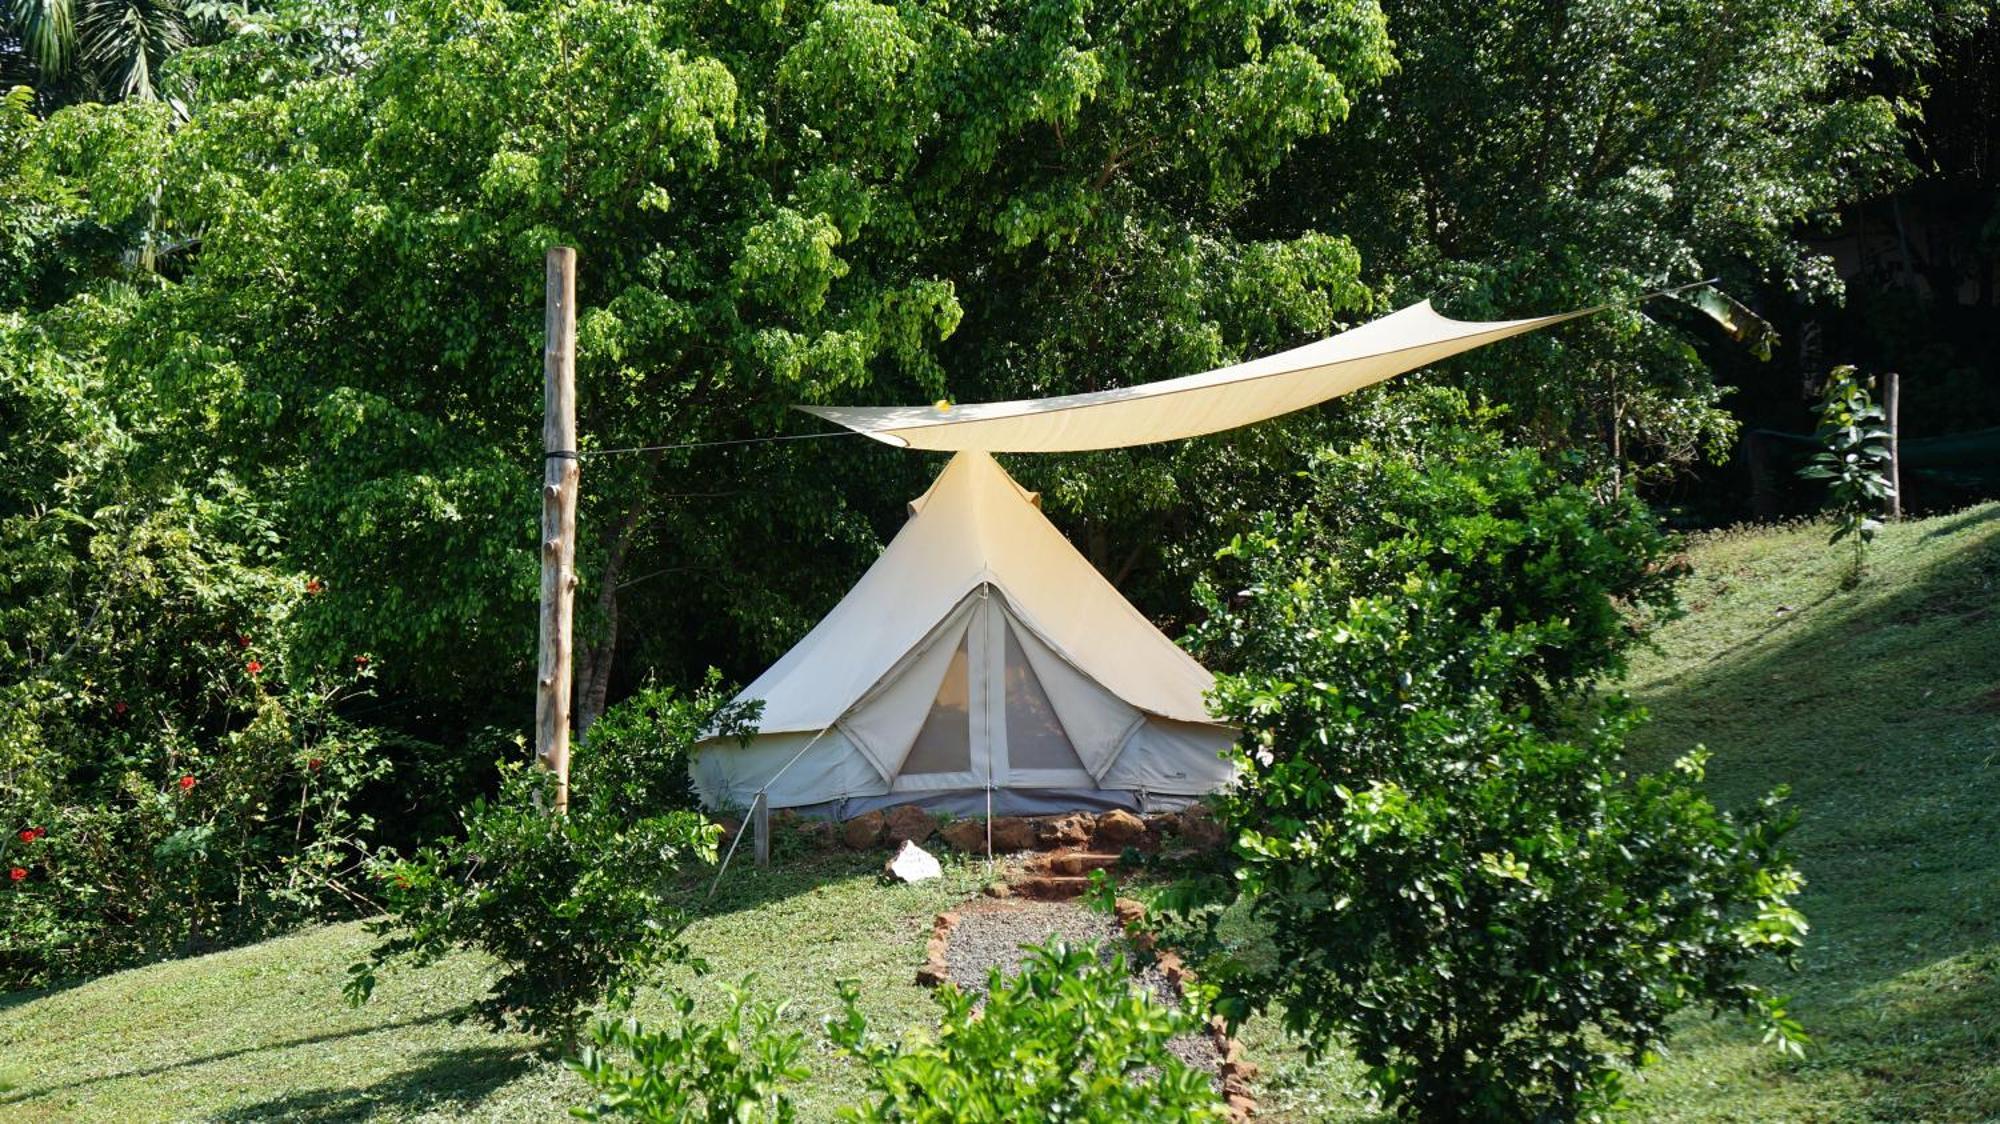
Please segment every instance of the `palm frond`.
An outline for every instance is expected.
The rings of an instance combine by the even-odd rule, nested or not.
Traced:
[[[7,30],[19,40],[22,52],[45,77],[54,78],[64,74],[75,59],[77,48],[77,15],[74,0],[6,0],[4,10]]]
[[[158,96],[157,79],[159,67],[170,54],[186,46],[189,40],[185,14],[179,0],[84,0],[80,31],[84,60],[105,86],[119,96],[151,100]]]

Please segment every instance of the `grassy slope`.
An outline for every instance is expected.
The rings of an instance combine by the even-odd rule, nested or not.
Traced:
[[[565,1107],[587,1100],[581,1083],[559,1066],[536,1057],[531,1040],[451,1023],[452,1013],[485,986],[481,961],[466,955],[424,971],[387,971],[370,1005],[352,1011],[339,998],[346,967],[371,945],[358,923],[325,927],[238,950],[132,970],[63,991],[0,1001],[0,1089],[0,1119],[30,1121],[119,1120],[322,1121],[362,1119],[536,1121],[566,1118]],[[734,865],[712,911],[691,929],[690,942],[720,980],[757,972],[756,994],[790,1001],[789,1017],[807,1033],[812,1078],[798,1092],[807,1119],[825,1119],[858,1088],[844,1060],[829,1049],[816,1025],[838,1007],[834,980],[849,975],[862,981],[864,1010],[879,1027],[910,1026],[930,1017],[930,995],[912,983],[933,914],[978,892],[979,866],[948,865],[946,879],[914,887],[883,887],[874,874],[880,857],[826,856],[762,871]],[[716,989],[697,981],[694,992],[712,1001]]]
[[[1690,612],[1634,670],[1631,687],[1656,713],[1641,742],[1656,763],[1699,741],[1711,747],[1710,786],[1724,806],[1744,804],[1776,784],[1789,784],[1803,820],[1792,841],[1809,883],[1802,904],[1814,926],[1799,975],[1770,981],[1790,994],[1819,1047],[1801,1064],[1782,1064],[1737,1025],[1702,1023],[1681,1040],[1678,1056],[1641,1088],[1648,1118],[1697,1120],[2000,1120],[2000,505],[1986,507],[1886,529],[1860,587],[1840,589],[1843,550],[1827,550],[1822,526],[1718,535],[1699,543],[1697,576],[1684,593]]]
[[[1838,587],[1845,554],[1825,548],[1819,527],[1724,533],[1695,543],[1688,615],[1634,669],[1631,686],[1658,718],[1640,739],[1644,763],[1660,764],[1698,741],[1716,751],[1708,775],[1720,801],[1742,805],[1776,783],[1790,783],[1805,821],[1794,839],[1810,884],[1804,904],[1815,925],[1801,975],[1771,981],[1791,994],[1820,1047],[1803,1063],[1783,1063],[1737,1023],[1690,1019],[1673,1057],[1634,1086],[1639,1117],[1653,1121],[2000,1120],[2000,640],[2000,505],[1889,529],[1878,544],[1871,576],[1853,591]],[[448,1022],[449,1012],[481,984],[473,959],[386,978],[371,1007],[350,1012],[336,1001],[342,970],[367,944],[357,926],[334,926],[228,953],[128,972],[57,993],[0,1000],[1,1119],[551,1119],[581,1096],[573,1079],[512,1040]],[[790,999],[804,1029],[832,1010],[834,977],[859,976],[879,1026],[909,1025],[928,1018],[928,998],[910,983],[930,913],[973,892],[977,871],[954,867],[944,886],[880,889],[866,860],[831,858],[766,874],[732,875],[717,912],[696,925],[692,939],[722,977],[760,972],[759,993]],[[1253,1026],[1245,1038],[1270,1071],[1265,1097],[1274,1119],[1370,1120],[1349,1060],[1308,1064],[1270,1028]],[[803,1091],[807,1119],[823,1119],[854,1091],[853,1074],[809,1032],[815,1078]]]

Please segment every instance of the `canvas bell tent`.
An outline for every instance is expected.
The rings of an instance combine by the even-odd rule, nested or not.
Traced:
[[[799,408],[893,446],[957,453],[885,552],[843,601],[793,649],[738,697],[764,700],[758,732],[748,744],[714,738],[700,745],[692,771],[709,806],[748,808],[761,791],[770,807],[802,808],[842,819],[891,804],[915,803],[963,814],[1031,814],[1089,808],[1170,809],[1228,784],[1232,772],[1221,756],[1234,734],[1209,718],[1203,699],[1212,677],[1148,623],[1041,515],[1037,501],[993,462],[991,452],[1059,452],[1128,447],[1213,433],[1293,412],[1475,348],[1601,311],[1605,306],[1521,320],[1461,321],[1442,316],[1426,301],[1318,342],[1243,363],[1137,386],[1023,401],[917,407],[813,406]]]
[[[1235,733],[1210,719],[1203,699],[1212,676],[1148,622],[1041,514],[1037,497],[1011,479],[987,452],[959,452],[924,495],[912,503],[910,519],[853,589],[812,631],[737,697],[764,701],[753,739],[711,739],[699,745],[693,771],[702,798],[714,808],[747,808],[762,789],[770,804],[843,819],[890,805],[910,803],[970,816],[990,814],[1021,815],[1084,809],[1170,810],[1227,784],[1233,772],[1223,756]]]

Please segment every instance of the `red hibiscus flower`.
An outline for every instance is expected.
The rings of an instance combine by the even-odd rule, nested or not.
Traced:
[[[261,673],[263,666],[261,662],[253,659],[247,663],[246,669],[250,675],[255,676]]]
[[[236,637],[236,641],[240,649],[246,649],[251,645],[251,640],[249,636],[240,634]]]
[[[33,828],[21,830],[18,834],[18,838],[24,843],[30,843],[35,841],[39,837]]]
[[[183,792],[187,792],[197,785],[197,779],[191,775],[183,775],[178,782],[179,787]]]
[[[308,770],[315,772],[320,770],[324,763],[322,758],[311,758],[308,763]]]
[[[37,839],[46,837],[48,833],[46,827],[37,827],[33,829]]]
[[[9,872],[10,880],[17,883],[27,878],[28,871],[20,867],[12,867]]]
[[[323,583],[318,578],[312,578],[307,581],[305,585],[305,590],[308,594],[317,595],[321,593],[325,588]]]

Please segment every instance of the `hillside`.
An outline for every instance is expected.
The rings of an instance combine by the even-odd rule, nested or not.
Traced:
[[[1635,665],[1629,688],[1655,712],[1639,754],[1650,765],[1706,743],[1713,791],[1732,806],[1786,783],[1804,819],[1794,841],[1810,885],[1802,903],[1815,926],[1800,975],[1776,981],[1818,1042],[1804,1062],[1783,1062],[1737,1023],[1692,1020],[1672,1057],[1633,1086],[1639,1119],[1696,1121],[1973,1120],[2000,1118],[2000,717],[2000,504],[1889,528],[1860,587],[1840,589],[1844,553],[1826,548],[1819,526],[1729,531],[1692,542],[1686,614]],[[11,1120],[548,1120],[581,1098],[575,1081],[517,1040],[450,1023],[451,1012],[480,986],[481,964],[464,957],[427,972],[388,974],[370,1006],[351,1011],[338,1000],[343,970],[368,944],[358,925],[338,925],[192,960],[154,965],[62,990],[0,999],[0,1118]],[[951,867],[943,884],[883,889],[871,876],[872,858],[827,857],[761,873],[738,871],[690,937],[722,979],[757,971],[759,993],[792,1000],[791,1017],[807,1030],[834,1007],[834,978],[860,977],[879,1027],[926,1019],[929,998],[910,982],[930,914],[974,891],[978,868]],[[1272,1119],[1370,1119],[1346,1060],[1309,1064],[1267,1027],[1253,1027],[1247,1042],[1267,1069],[1266,1104]],[[852,1076],[813,1034],[806,1117],[821,1120],[853,1092]]]

